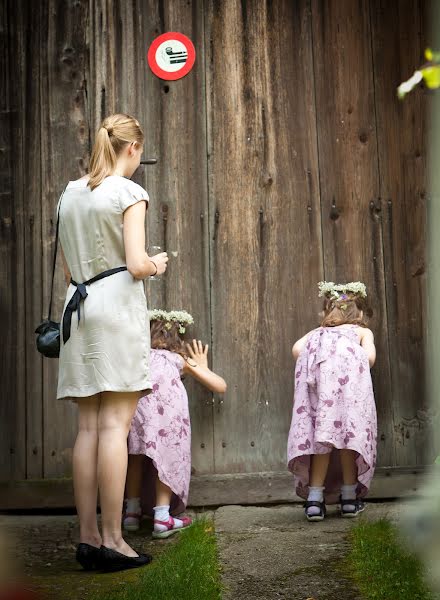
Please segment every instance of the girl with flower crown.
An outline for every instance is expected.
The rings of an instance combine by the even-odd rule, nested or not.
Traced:
[[[184,311],[172,311],[152,310],[150,314],[151,343],[150,368],[153,392],[141,398],[132,422],[128,439],[129,457],[126,487],[127,507],[123,523],[126,530],[135,531],[139,529],[142,513],[149,513],[155,503],[153,538],[165,538],[191,525],[191,519],[187,517],[175,518],[170,515],[170,505],[178,515],[186,508],[191,471],[191,432],[187,393],[181,379],[185,375],[192,376],[212,392],[221,393],[226,392],[226,382],[208,368],[208,346],[194,339],[189,345],[182,338],[187,326],[193,323],[193,317]]]
[[[376,356],[373,332],[366,326],[366,318],[373,315],[368,305],[365,285],[359,282],[337,285],[331,282],[320,282],[318,295],[324,297],[323,317],[320,327],[308,333],[294,344],[292,351],[296,363],[294,407],[288,442],[288,465],[294,476],[297,494],[305,499],[305,514],[308,521],[322,521],[326,513],[326,503],[340,502],[342,517],[355,517],[366,508],[362,499],[368,491],[376,463],[377,423],[376,412],[370,369],[374,364]]]

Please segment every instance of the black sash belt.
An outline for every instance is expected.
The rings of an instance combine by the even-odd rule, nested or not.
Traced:
[[[85,300],[87,296],[86,286],[119,272],[126,271],[127,267],[123,266],[104,271],[87,281],[82,283],[77,283],[72,278],[70,283],[77,288],[68,303],[64,313],[62,327],[64,345],[70,337],[72,315],[76,310],[78,315],[78,324],[81,317],[81,301]]]

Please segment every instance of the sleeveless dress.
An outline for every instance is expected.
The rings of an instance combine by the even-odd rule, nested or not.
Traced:
[[[64,343],[61,335],[57,399],[86,397],[104,391],[120,392],[147,391],[151,388],[149,364],[150,342],[149,320],[143,282],[134,278],[128,271],[122,271],[85,287],[88,295],[80,304],[80,320],[76,311],[72,316],[70,338]],[[141,186],[121,176],[109,176],[92,192],[85,179],[69,182],[61,202],[59,232],[60,242],[73,280],[82,283],[107,270],[126,265],[123,235],[123,213],[130,206],[140,201],[148,201],[148,194]],[[77,288],[71,284],[67,291],[63,314],[69,301]]]
[[[191,428],[187,393],[181,379],[184,360],[179,354],[163,350],[152,349],[150,358],[152,383],[152,392],[139,400],[136,412],[132,420],[128,441],[129,454],[142,454],[152,460],[145,461],[141,502],[143,514],[152,514],[155,498],[155,482],[156,476],[173,491],[172,510],[175,514],[183,511],[187,504],[191,472]]]
[[[356,326],[344,325],[336,327],[318,328],[310,333],[305,346],[298,357],[295,372],[295,390],[293,412],[288,441],[288,467],[293,472],[297,495],[305,499],[308,495],[310,462],[310,455],[329,453],[333,448],[354,450],[357,454],[358,483],[357,494],[362,497],[367,493],[373,476],[376,462],[377,432],[377,417],[368,357],[360,344]],[[325,482],[324,496],[327,503],[338,502],[342,481],[342,472],[338,453],[333,452]]]

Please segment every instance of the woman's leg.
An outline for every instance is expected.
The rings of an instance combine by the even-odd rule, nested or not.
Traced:
[[[137,403],[141,395],[139,392],[127,393],[106,392],[101,394],[101,401],[98,424],[99,432],[98,457],[98,476],[102,521],[102,529],[103,545],[128,556],[137,556],[136,552],[122,539],[121,522],[124,491],[127,472],[128,453],[127,446],[127,439],[132,418],[136,409]]]
[[[98,484],[97,474],[98,438],[98,416],[100,401],[99,394],[78,400],[79,422],[79,428],[73,451],[73,475],[75,502],[80,524],[80,542],[89,544],[97,547],[101,546],[101,536],[98,529],[96,512]]]

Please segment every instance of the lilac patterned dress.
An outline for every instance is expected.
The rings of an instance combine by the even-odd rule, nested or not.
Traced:
[[[191,471],[191,431],[187,392],[181,380],[184,359],[175,352],[151,349],[150,365],[152,392],[139,400],[136,412],[132,421],[128,439],[128,454],[142,454],[152,460],[146,461],[143,480],[142,505],[144,514],[151,514],[154,504],[156,473],[164,484],[170,487],[173,492],[172,508],[174,513],[180,512],[186,507],[188,496]]]
[[[340,449],[351,449],[357,452],[358,483],[357,494],[362,497],[368,492],[376,462],[377,420],[373,389],[367,354],[361,346],[356,325],[343,325],[336,327],[318,328],[310,333],[305,346],[298,357],[295,372],[295,394],[292,420],[288,440],[288,465],[294,476],[296,491],[300,497],[307,498],[311,455],[331,452],[333,448]],[[342,481],[342,473],[338,454],[333,451],[325,483],[325,499],[328,504],[338,502]]]

